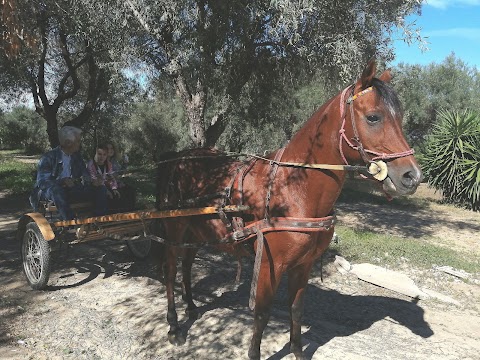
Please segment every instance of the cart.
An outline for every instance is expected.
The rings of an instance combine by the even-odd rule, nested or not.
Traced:
[[[79,217],[74,220],[63,221],[58,219],[58,215],[55,206],[51,203],[43,202],[41,207],[41,211],[24,214],[19,221],[17,231],[17,239],[21,244],[21,256],[24,273],[28,282],[32,289],[37,290],[44,289],[47,285],[51,271],[52,258],[51,257],[52,249],[57,245],[65,243],[72,245],[80,244],[93,241],[109,239],[122,241],[126,241],[128,248],[137,259],[144,259],[148,257],[151,247],[152,240],[161,241],[154,233],[154,219],[190,216],[196,216],[216,214],[220,215],[230,212],[242,212],[248,210],[248,206],[240,205],[212,206],[197,208],[134,211],[94,217]],[[73,209],[79,213],[89,207],[88,203],[71,205]]]

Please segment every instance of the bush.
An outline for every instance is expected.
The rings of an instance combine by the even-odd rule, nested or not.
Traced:
[[[428,138],[425,154],[422,160],[423,169],[429,184],[437,189],[442,190],[443,195],[448,202],[463,204],[475,210],[480,209],[480,116],[469,111],[464,111],[463,113],[447,111],[438,111],[439,122],[435,124],[431,134]]]
[[[127,122],[125,131],[126,135],[122,141],[125,145],[125,149],[128,153],[130,160],[134,163],[155,163],[162,152],[173,151],[177,151],[188,146],[188,129],[183,114],[181,106],[174,101],[162,100],[147,101],[137,104]]]
[[[24,149],[27,155],[42,153],[49,147],[48,137],[46,131],[46,121],[32,110],[25,107],[16,107],[11,112],[3,114],[0,118],[0,149]]]

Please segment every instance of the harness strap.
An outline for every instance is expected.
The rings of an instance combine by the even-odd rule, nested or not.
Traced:
[[[371,91],[373,91],[373,87],[369,87],[356,94],[353,94],[354,89],[353,85],[348,86],[350,87],[345,88],[342,92],[340,100],[340,113],[342,120],[342,125],[339,131],[340,136],[339,139],[339,148],[342,159],[346,165],[348,162],[343,151],[343,140],[353,149],[359,152],[365,163],[368,164],[373,161],[381,159],[382,160],[399,158],[409,156],[414,154],[414,149],[411,149],[401,152],[387,154],[365,149],[364,148],[359,136],[355,121],[353,104],[354,100],[361,96],[366,94]],[[353,144],[348,138],[345,133],[345,127],[346,117],[345,104],[350,105],[350,115],[354,137],[351,139],[357,144]],[[351,89],[352,94],[345,102],[345,96],[349,89]],[[375,155],[369,161],[367,154]]]
[[[263,232],[257,229],[256,233],[257,237],[257,245],[254,265],[251,284],[249,303],[249,308],[253,311],[255,307],[256,301],[256,296],[258,284],[258,279],[260,270],[262,255],[263,257],[264,239]]]
[[[274,160],[270,162],[271,169],[269,177],[269,185],[265,201],[265,213],[264,218],[267,219],[270,217],[270,203],[272,191],[273,184],[279,167],[279,163],[283,155],[285,148],[286,147],[282,147],[284,148],[279,149],[276,154]]]
[[[240,174],[237,185],[237,189],[240,195],[240,204],[243,204],[244,199],[243,196],[243,182],[246,175],[253,167],[257,161],[258,160],[257,158],[253,158],[250,162],[241,169]]]

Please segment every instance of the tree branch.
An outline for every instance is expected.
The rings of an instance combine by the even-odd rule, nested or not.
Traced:
[[[84,58],[80,62],[75,65],[73,65],[68,48],[67,44],[67,40],[64,32],[60,28],[59,35],[60,41],[62,48],[62,57],[64,60],[67,67],[67,71],[61,80],[58,87],[58,92],[57,97],[52,105],[57,111],[62,103],[66,100],[72,98],[77,94],[80,87],[80,83],[78,79],[77,70],[91,55],[88,51]],[[73,83],[73,88],[69,91],[65,92],[65,84],[70,77]]]

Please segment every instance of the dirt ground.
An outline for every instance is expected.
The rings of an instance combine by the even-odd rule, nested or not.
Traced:
[[[187,343],[179,348],[169,344],[167,334],[165,287],[158,280],[158,269],[153,260],[135,261],[124,244],[107,240],[65,248],[57,254],[48,288],[44,291],[34,291],[29,288],[21,271],[19,245],[15,240],[16,221],[23,212],[28,210],[26,199],[0,193],[0,359],[245,359],[251,334],[253,319],[248,304],[252,260],[245,260],[241,284],[235,286],[236,263],[229,256],[213,253],[209,247],[201,251],[193,270],[195,300],[203,317],[193,322],[184,315],[185,304],[177,296],[179,319],[187,336]],[[480,359],[480,285],[472,281],[463,281],[434,269],[421,270],[406,266],[401,271],[412,278],[420,288],[428,288],[455,299],[456,303],[431,299],[414,301],[410,298],[359,280],[353,275],[341,275],[328,258],[324,267],[324,282],[320,278],[320,264],[315,268],[307,291],[303,331],[303,344],[308,359]],[[417,207],[369,205],[360,202],[353,204],[338,203],[339,222],[352,227],[364,228],[411,237],[422,237],[480,255],[480,214],[433,203]],[[289,325],[285,284],[281,285],[262,344],[262,359],[294,359],[288,350]],[[417,197],[435,197],[430,191],[421,188]]]

